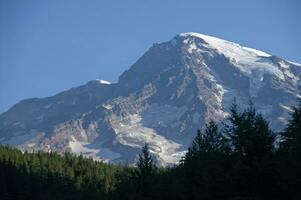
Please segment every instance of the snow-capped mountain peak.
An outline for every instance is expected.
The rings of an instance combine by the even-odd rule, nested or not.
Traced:
[[[196,33],[181,33],[169,41],[154,45],[135,63],[119,77],[119,82],[112,84],[103,80],[94,80],[83,85],[44,99],[30,99],[22,101],[0,116],[0,143],[16,146],[22,149],[32,150],[41,149],[47,151],[56,151],[60,152],[69,151],[109,162],[134,162],[137,154],[145,143],[149,144],[151,152],[155,154],[159,164],[168,164],[177,162],[185,152],[195,135],[197,129],[202,128],[210,118],[218,122],[228,116],[229,108],[235,98],[241,107],[247,106],[251,100],[256,108],[269,120],[273,129],[282,130],[291,111],[289,107],[295,104],[300,94],[298,87],[301,83],[301,69],[300,64],[293,63],[254,49],[243,47],[238,44],[214,37]]]
[[[189,45],[191,46],[189,50],[193,49],[196,51],[202,51],[205,47],[208,53],[213,53],[211,52],[218,53],[224,55],[234,65],[241,71],[246,75],[249,76],[255,73],[261,76],[259,79],[262,79],[263,75],[267,73],[277,76],[280,79],[284,79],[283,73],[279,67],[278,63],[273,63],[269,58],[272,56],[262,51],[246,47],[240,46],[239,44],[222,39],[198,33],[190,32],[186,33],[179,34],[180,37],[185,37],[184,43],[189,42],[189,38],[199,38],[206,43],[201,42],[197,43],[193,42]],[[208,52],[208,49],[212,51]]]
[[[246,47],[243,47],[236,43],[215,37],[203,34],[192,32],[185,32],[187,33],[183,33],[179,34],[179,36],[184,37],[195,37],[199,38],[203,40],[207,43],[209,48],[215,49],[229,57],[236,57],[241,55],[248,56],[258,56],[267,57],[272,56],[267,53],[254,49]]]

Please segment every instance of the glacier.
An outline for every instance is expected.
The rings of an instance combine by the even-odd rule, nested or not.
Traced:
[[[291,106],[296,105],[301,95],[299,87],[301,83],[301,65],[253,48],[244,47],[236,43],[215,37],[193,32],[180,33],[168,41],[154,44],[127,70],[119,76],[118,82],[113,83],[100,79],[90,81],[86,84],[62,92],[51,97],[26,99],[15,105],[6,112],[0,114],[0,143],[11,145],[26,151],[40,150],[61,152],[71,152],[105,162],[134,164],[140,149],[147,142],[159,165],[172,165],[178,162],[185,153],[196,134],[197,129],[202,129],[207,122],[211,119],[219,123],[225,120],[229,115],[229,109],[235,98],[241,108],[248,106],[251,100],[259,112],[269,121],[273,130],[278,131],[284,128],[292,110]]]

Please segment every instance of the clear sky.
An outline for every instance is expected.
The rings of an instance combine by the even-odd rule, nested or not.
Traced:
[[[197,32],[215,36],[235,42],[245,46],[252,47],[289,60],[301,63],[301,0],[210,0],[206,1],[194,0],[122,0],[118,1],[110,0],[0,0],[0,112],[6,111],[10,107],[22,99],[32,97],[42,97],[54,95],[58,92],[83,84],[90,80],[98,78],[116,82],[119,75],[139,58],[153,43],[167,41],[177,34],[183,32]]]

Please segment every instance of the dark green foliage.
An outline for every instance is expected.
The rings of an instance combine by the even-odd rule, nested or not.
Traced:
[[[148,144],[145,144],[142,148],[142,152],[143,153],[139,154],[139,159],[137,165],[138,171],[137,176],[138,174],[138,179],[142,181],[146,180],[153,175],[155,167],[154,161],[150,153],[149,149]]]
[[[219,132],[217,124],[210,120],[204,132],[203,133],[199,130],[197,131],[197,135],[195,139],[193,140],[192,147],[189,148],[186,157],[190,155],[190,154],[195,155],[201,153],[199,152],[206,153],[212,153],[217,152],[221,153],[225,153],[230,150],[227,143],[227,139]]]
[[[279,200],[301,200],[301,103],[294,111],[291,119],[280,140],[279,148],[275,148],[275,134],[271,130],[267,121],[259,114],[255,110],[252,105],[243,112],[239,112],[236,105],[232,107],[229,119],[221,129],[211,120],[202,131],[199,130],[191,146],[179,165],[172,167],[156,167],[148,146],[143,147],[136,166],[111,165],[67,153],[63,155],[39,152],[29,153],[7,147],[0,147],[0,199],[82,199],[133,200],[154,199],[158,200],[163,199],[184,200],[189,199],[214,200],[218,199],[229,200],[264,200],[268,199]]]
[[[152,199],[152,192],[149,190],[150,186],[153,182],[153,177],[155,174],[155,166],[154,161],[149,150],[148,144],[145,144],[142,149],[142,153],[140,155],[139,153],[139,158],[137,164],[137,168],[135,180],[136,186],[136,192],[135,199]]]
[[[275,135],[270,129],[267,121],[261,115],[257,113],[252,105],[247,109],[243,112],[239,113],[236,105],[234,104],[231,109],[229,121],[230,121],[230,125],[225,129],[225,135],[229,137],[233,148],[233,153],[240,157],[243,160],[249,162],[256,162],[262,160],[271,155],[273,151],[274,146],[273,146]]]
[[[106,198],[114,186],[114,175],[118,168],[114,166],[105,164],[84,158],[81,156],[77,157],[68,153],[62,156],[55,153],[48,153],[40,152],[32,153],[22,152],[18,150],[7,147],[0,147],[0,195],[6,198],[21,199],[87,199]]]
[[[139,153],[139,158],[137,164],[136,182],[137,187],[135,200],[136,199],[152,199],[152,194],[148,189],[152,183],[153,177],[155,172],[155,168],[154,161],[150,153],[149,149],[148,144],[145,144],[142,149],[142,153],[140,155]]]
[[[279,153],[278,155],[279,159],[278,162],[279,166],[278,167],[281,180],[280,184],[282,193],[286,193],[288,199],[301,199],[301,189],[300,191],[301,185],[301,99],[299,105],[299,106],[294,108],[291,119],[287,127],[283,133],[283,141],[280,145]]]
[[[283,135],[285,138],[285,142],[282,143],[282,149],[297,157],[301,158],[301,99],[299,105],[299,106],[294,108],[293,107],[294,111],[292,115],[292,119],[290,120],[288,125]]]
[[[225,128],[224,132],[225,136],[229,138],[230,144],[232,148],[231,153],[231,161],[232,169],[227,173],[231,174],[233,186],[231,186],[237,190],[232,192],[233,198],[240,198],[244,199],[248,198],[253,199],[278,199],[277,190],[277,186],[275,180],[277,179],[276,168],[274,161],[274,156],[275,148],[274,150],[275,135],[269,127],[268,123],[261,115],[257,113],[252,105],[242,112],[238,112],[238,107],[234,104],[231,109],[229,120],[230,124]]]
[[[197,135],[192,144],[192,147],[188,149],[188,151],[182,163],[186,178],[185,177],[186,192],[189,199],[214,199],[225,198],[225,197],[229,191],[228,184],[229,184],[227,174],[224,172],[229,168],[228,164],[229,154],[228,156],[229,148],[227,140],[218,129],[218,126],[211,120],[206,127],[204,132],[198,131]]]
[[[137,172],[137,169],[132,167],[125,166],[124,165],[123,170],[119,170],[116,174],[116,181],[114,194],[112,196],[113,198],[111,199],[118,200],[120,199],[125,200],[131,200],[135,199],[137,191],[137,185],[135,181],[135,176]]]

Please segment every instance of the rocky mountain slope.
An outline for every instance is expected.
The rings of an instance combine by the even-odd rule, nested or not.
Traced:
[[[296,104],[297,98],[301,96],[297,85],[301,85],[301,65],[270,55],[266,53],[217,38],[196,33],[184,33],[176,36],[170,41],[154,45],[134,64],[120,76],[117,83],[111,84],[102,80],[95,80],[48,98],[34,98],[21,101],[6,112],[0,115],[0,143],[12,145],[26,150],[41,149],[47,151],[70,151],[104,161],[132,163],[143,144],[147,142],[161,164],[168,164],[177,162],[190,144],[198,129],[209,119],[219,121],[227,117],[229,108],[235,97],[239,105],[244,106],[248,105],[251,99],[257,109],[271,122],[271,126],[276,130],[280,130],[284,127],[290,111],[290,106]]]

